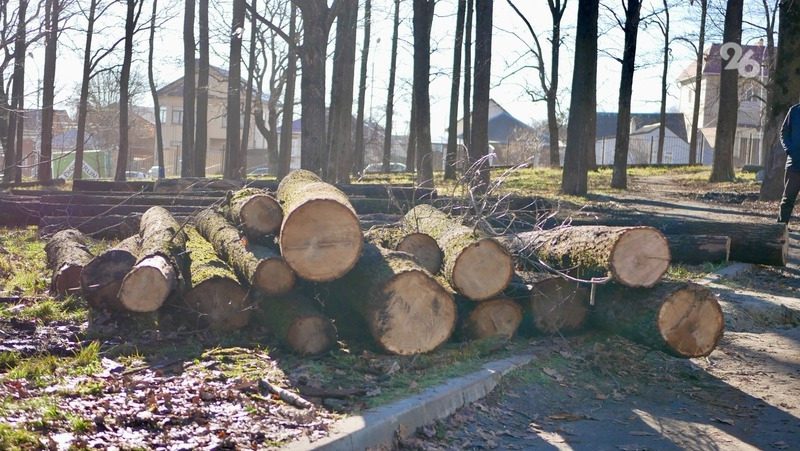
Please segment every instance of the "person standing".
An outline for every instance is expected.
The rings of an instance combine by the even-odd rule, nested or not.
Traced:
[[[784,180],[784,189],[779,209],[778,222],[788,223],[792,213],[796,199],[800,190],[800,104],[795,104],[790,108],[782,125],[781,129],[780,138],[783,148],[787,155]]]

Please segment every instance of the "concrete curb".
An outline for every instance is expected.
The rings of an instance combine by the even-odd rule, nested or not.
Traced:
[[[395,437],[396,431],[407,434],[413,433],[417,428],[446,417],[465,405],[480,399],[490,393],[507,373],[533,361],[533,354],[526,354],[487,363],[480,370],[468,375],[450,380],[440,385],[427,389],[416,395],[390,404],[366,411],[362,415],[349,417],[333,425],[330,436],[312,443],[306,438],[294,442],[281,449],[290,450],[359,450],[391,444]]]

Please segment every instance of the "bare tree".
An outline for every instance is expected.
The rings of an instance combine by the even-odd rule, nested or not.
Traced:
[[[332,74],[331,102],[329,115],[330,125],[328,129],[327,163],[326,180],[342,183],[348,183],[353,160],[352,117],[352,105],[354,86],[355,52],[356,46],[356,32],[358,17],[358,0],[342,0],[337,22],[336,41]]]
[[[195,165],[195,152],[194,139],[196,87],[195,72],[195,41],[194,34],[195,12],[195,0],[184,0],[183,47],[183,62],[184,66],[183,91],[182,131],[181,148],[181,176],[185,177],[194,175]]]
[[[477,15],[476,26],[474,87],[472,121],[471,144],[469,148],[470,161],[476,169],[476,177],[471,181],[474,187],[480,191],[487,190],[490,178],[489,163],[486,157],[489,151],[488,114],[490,95],[491,61],[493,0],[476,0],[476,11]]]
[[[155,82],[153,62],[154,50],[154,43],[158,5],[158,0],[153,0],[153,6],[151,16],[149,39],[148,64],[148,80],[154,107],[154,118],[156,137],[156,158],[158,170],[157,177],[162,180],[165,177],[164,160],[164,151],[162,127],[159,101]],[[76,157],[76,173],[78,167]]]
[[[458,142],[457,141],[457,130],[460,84],[461,62],[462,57],[461,50],[463,46],[463,42],[464,22],[466,10],[466,0],[459,0],[457,8],[453,57],[453,65],[451,86],[450,107],[449,115],[448,138],[446,152],[444,172],[444,179],[450,180],[454,180],[456,176],[456,163]]]
[[[659,130],[659,136],[657,150],[657,163],[662,165],[663,161],[664,147],[666,128],[666,105],[668,90],[668,75],[669,61],[671,52],[670,45],[671,43],[670,30],[671,25],[670,20],[670,7],[667,0],[662,0],[663,6],[663,19],[657,15],[655,22],[661,32],[663,39],[663,58],[662,67],[661,92]]]
[[[240,151],[244,159],[242,163],[245,168],[250,167],[247,160],[250,138],[250,124],[252,115],[253,95],[253,86],[256,69],[255,67],[256,53],[257,22],[254,14],[250,14],[250,39],[248,51],[247,76],[246,83],[245,100],[242,125],[242,135],[240,145]],[[256,2],[252,3],[253,12],[257,12],[256,7]],[[274,163],[273,159],[270,163]]]
[[[295,49],[297,44],[296,7],[291,5],[289,29],[289,36],[291,43],[288,49],[286,75],[286,83],[283,107],[280,143],[278,178],[281,179],[287,175],[290,169],[291,162],[292,142],[292,127],[295,96],[295,84],[297,68],[297,54]]]
[[[48,182],[52,180],[52,146],[54,111],[55,78],[57,54],[57,46],[59,31],[61,10],[64,5],[58,0],[47,0],[45,8],[45,25],[46,29],[44,70],[43,81],[42,106],[40,159],[38,166],[37,177],[39,181]]]
[[[467,8],[465,21],[464,54],[465,63],[464,64],[464,89],[462,131],[462,141],[469,152],[470,147],[472,112],[472,81],[473,75],[472,66],[473,62],[472,55],[472,33],[473,25],[474,3],[477,0],[467,0]]]
[[[579,0],[575,52],[574,58],[576,62],[573,77],[564,165],[562,179],[562,190],[565,194],[586,195],[588,188],[588,166],[587,155],[594,155],[594,148],[596,132],[596,89],[597,67],[597,26],[599,11],[599,0]]]
[[[365,0],[364,9],[364,35],[361,54],[361,63],[358,94],[355,139],[355,154],[354,163],[351,170],[352,174],[356,175],[364,168],[365,162],[364,126],[365,104],[368,63],[371,27],[371,0]]]
[[[208,139],[207,135],[208,115],[209,83],[209,33],[208,0],[198,0],[198,30],[199,34],[198,47],[199,53],[197,77],[196,98],[195,138],[193,144],[194,164],[193,175],[203,178],[206,174]]]
[[[243,164],[240,146],[241,96],[241,60],[242,38],[244,28],[245,0],[233,0],[233,12],[230,30],[230,43],[227,100],[226,133],[226,147],[223,172],[223,176],[228,179],[241,179],[243,175],[241,169]]]
[[[737,123],[739,102],[738,87],[738,64],[727,64],[722,67],[720,79],[719,106],[713,165],[710,181],[715,182],[732,181],[735,176],[733,165],[733,152]],[[743,0],[727,0],[727,4],[725,17],[724,42],[740,44],[741,40],[743,7]]]
[[[4,181],[9,182],[21,182],[22,142],[24,123],[24,117],[22,113],[24,106],[24,83],[25,61],[27,45],[26,40],[27,0],[20,0],[17,15],[17,31],[14,46],[14,59],[13,82],[11,98],[11,109],[9,118],[7,147],[5,147],[6,155],[13,154],[13,158],[4,165],[8,168],[4,173]]]
[[[397,56],[400,16],[399,18],[400,0],[395,0],[392,43],[390,59],[391,58],[389,74],[389,82],[387,92],[386,117],[384,131],[385,129],[383,148],[382,171],[388,173],[390,170],[391,150],[393,123],[394,95],[396,78]]]
[[[123,182],[126,178],[127,163],[129,152],[128,126],[129,106],[129,84],[133,54],[133,37],[143,5],[143,0],[126,0],[127,11],[125,25],[125,34],[123,60],[120,76],[119,95],[119,145],[117,162],[115,174],[115,180]]]
[[[433,187],[432,149],[430,123],[430,99],[429,95],[430,73],[430,40],[435,4],[435,0],[414,0],[413,32],[414,42],[413,99],[413,107],[416,113],[412,127],[416,129],[416,165],[417,172],[416,183],[421,186]],[[486,0],[491,5],[492,0]]]

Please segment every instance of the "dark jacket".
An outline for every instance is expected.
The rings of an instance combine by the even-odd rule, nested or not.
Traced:
[[[786,168],[796,172],[800,172],[800,104],[796,104],[790,108],[782,125],[780,138],[783,148],[787,154]]]

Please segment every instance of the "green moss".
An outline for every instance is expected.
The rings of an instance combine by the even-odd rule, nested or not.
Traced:
[[[15,367],[21,360],[21,355],[17,352],[13,352],[5,351],[0,353],[0,371],[11,369]]]
[[[21,450],[36,449],[40,447],[41,443],[39,440],[39,435],[30,431],[9,425],[0,423],[0,449],[11,451]]]
[[[229,266],[218,257],[212,245],[206,240],[193,228],[189,228],[187,231],[188,240],[186,244],[186,249],[190,256],[191,260],[192,287],[212,278],[228,278],[233,280],[237,280],[235,275]]]

